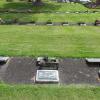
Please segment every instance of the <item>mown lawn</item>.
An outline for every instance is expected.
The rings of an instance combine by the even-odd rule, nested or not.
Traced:
[[[33,85],[35,86],[29,85],[13,85],[15,86],[7,85],[2,85],[1,83],[0,88],[0,100],[100,100],[100,87],[86,86],[78,86],[80,85],[76,86],[78,85],[63,86],[55,85],[57,86],[53,85],[55,86],[51,85],[41,85],[43,86],[37,85]]]
[[[84,27],[72,26],[74,27],[67,26],[69,27],[63,26],[21,26],[14,25],[10,26],[0,26],[0,55],[9,56],[41,56],[45,55],[49,56],[68,57],[100,57],[100,44],[99,46],[100,40],[100,27],[89,27],[91,26],[86,27],[82,26]]]
[[[93,13],[89,14],[91,13],[81,14],[64,14],[48,13],[39,13],[35,14],[29,13],[0,13],[0,18],[4,19],[2,20],[7,20],[16,19],[16,18],[20,21],[45,21],[50,20],[56,22],[68,21],[69,22],[93,22],[98,19],[100,18],[100,13]],[[63,12],[68,11],[74,12],[72,11],[85,11],[90,10],[88,11],[93,10],[100,10],[98,9],[92,9],[86,8],[84,5],[80,4],[75,3],[77,4],[62,3],[58,3],[55,1],[44,0],[43,3],[44,1],[45,5],[37,7],[32,5],[31,3],[23,2],[15,2],[19,0],[15,0],[15,1],[10,3],[6,2],[4,1],[6,0],[1,0],[0,3],[0,9],[23,9],[21,10],[26,9],[31,9],[36,12],[41,11],[52,11],[54,12],[59,11]]]
[[[14,2],[8,3],[10,2],[5,2],[5,0],[0,0],[0,9],[32,9],[34,11],[82,11],[87,10],[89,9],[80,4],[70,4],[62,3],[58,3],[55,1],[44,0],[43,3],[44,1],[44,5],[43,6],[39,6],[37,7],[32,5],[32,3],[22,2]],[[17,1],[19,0],[15,0]]]
[[[32,9],[34,11],[79,11],[94,10],[98,10],[99,12],[99,9],[90,9],[81,4],[75,3],[77,4],[63,3],[57,3],[57,1],[55,0],[56,1],[50,0],[43,0],[44,5],[43,6],[39,6],[37,7],[32,5],[32,3],[24,2],[17,2],[20,0],[12,0],[15,2],[8,3],[10,2],[6,2],[5,0],[0,0],[0,9]]]
[[[94,13],[90,14],[86,13],[87,14],[63,14],[47,13],[39,13],[35,14],[29,13],[0,13],[0,18],[4,19],[2,20],[16,19],[16,18],[20,21],[45,21],[50,20],[56,22],[66,21],[71,22],[81,22],[79,21],[88,22],[93,22],[98,19],[100,18],[100,14],[99,13],[95,13],[94,15]],[[5,2],[5,0],[1,0],[0,3],[0,9],[22,9],[20,10],[27,9],[31,9],[36,12],[41,11],[54,11],[52,12],[61,11],[61,12],[68,11],[72,11],[70,12],[77,11],[85,11],[90,10],[88,11],[93,10],[100,10],[98,9],[90,9],[85,7],[84,5],[76,3],[77,4],[63,3],[58,3],[55,1],[43,0],[44,3],[46,3],[42,6],[36,7],[38,6],[34,6],[30,3],[26,2],[18,2],[18,0],[13,1],[15,2],[8,3],[10,2]]]

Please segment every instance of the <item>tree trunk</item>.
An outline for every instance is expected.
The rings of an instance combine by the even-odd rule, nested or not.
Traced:
[[[28,2],[32,2],[32,0],[28,0]]]
[[[96,0],[96,3],[99,4],[100,4],[100,0]]]
[[[43,4],[42,1],[43,0],[35,0],[35,2],[33,4],[37,6],[39,6]]]

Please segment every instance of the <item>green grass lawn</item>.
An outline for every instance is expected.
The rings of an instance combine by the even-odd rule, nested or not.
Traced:
[[[37,85],[33,85],[35,86],[29,85],[13,85],[15,86],[7,85],[2,85],[1,83],[0,88],[0,100],[99,100],[100,98],[100,87],[86,86],[78,86],[80,85],[76,86],[78,85],[63,86],[55,85],[57,86],[53,85],[55,86],[51,85],[41,85],[43,86]]]
[[[42,56],[46,55],[47,56],[68,57],[100,57],[100,27],[88,26],[89,27],[81,26],[83,27],[75,26],[66,26],[34,26],[30,26],[6,25],[1,25],[0,28],[0,56]],[[73,85],[68,86],[52,85],[41,85],[43,86],[37,85],[15,85],[11,86],[11,85],[0,84],[0,100],[99,100],[100,98],[100,87]],[[95,20],[100,18],[100,14],[99,13],[93,14],[50,14],[46,13],[28,14],[16,13],[18,14],[8,13],[0,13],[0,18],[5,19],[12,19],[17,18],[21,21],[46,21],[50,19],[53,21],[58,22],[62,21],[77,22],[79,21],[92,22]],[[36,7],[29,3],[21,2],[23,3],[17,2],[9,3],[4,0],[0,0],[0,9],[31,9],[34,11],[63,11],[61,12],[68,11],[73,11],[100,10],[100,9],[90,9],[80,4],[73,4],[57,3],[53,1],[44,0],[45,4],[44,6]],[[14,0],[17,1],[19,0]]]
[[[0,8],[3,9],[1,8],[6,9],[12,9],[10,8],[15,9],[32,9],[34,11],[82,11],[87,10],[89,9],[80,4],[70,4],[62,3],[58,3],[54,1],[44,0],[43,3],[44,1],[44,5],[42,6],[37,7],[32,5],[32,3],[22,2],[15,2],[9,3],[4,1],[6,0],[0,0]]]
[[[39,56],[46,55],[50,56],[67,57],[100,57],[100,44],[99,46],[100,40],[100,27],[80,27],[76,26],[78,27],[72,26],[74,27],[67,26],[69,27],[59,26],[20,26],[14,25],[16,26],[11,26],[7,25],[9,26],[0,26],[0,55],[8,56],[6,55],[13,56]]]
[[[78,22],[82,21],[87,22],[94,22],[95,20],[100,18],[100,14],[99,13],[87,14],[89,13],[85,14],[61,14],[47,13],[43,13],[31,14],[27,13],[29,14],[23,13],[0,13],[0,18],[1,18],[5,20],[18,18],[20,22],[21,21],[46,21],[50,19],[51,20],[57,22],[65,21],[74,22]],[[100,9],[91,9],[87,8],[83,5],[79,4],[72,4],[62,3],[58,3],[54,1],[50,1],[46,0],[42,1],[45,2],[45,5],[37,7],[36,6],[32,6],[32,4],[31,3],[23,2],[15,2],[9,3],[4,1],[6,0],[1,0],[0,3],[0,9],[32,9],[34,11],[54,11],[52,12],[60,11],[64,12],[65,11],[71,11],[71,12],[75,11],[79,11],[94,10],[100,10]],[[14,1],[19,1],[17,0],[16,0]]]
[[[43,0],[44,4],[45,5],[37,7],[32,5],[32,3],[24,2],[17,2],[20,0],[13,0],[15,1],[10,3],[6,2],[4,1],[6,0],[0,0],[0,9],[3,9],[1,8],[6,9],[32,9],[34,11],[79,11],[94,10],[100,10],[98,9],[90,9],[81,4],[75,3],[77,4],[63,3],[57,3],[56,1],[50,0]]]
[[[100,57],[100,27],[88,26],[87,27],[83,26],[82,27],[76,26],[46,26],[30,26],[6,25],[0,25],[0,56],[42,56],[46,55],[47,56],[68,57]],[[43,86],[37,85],[10,85],[0,84],[0,100],[99,100],[100,98],[100,87],[73,85],[68,86],[52,85],[41,85]],[[100,18],[100,14],[99,13],[93,14],[49,14],[45,13],[39,14],[41,13],[33,14],[23,14],[19,13],[15,14],[9,13],[0,13],[0,17],[3,19],[12,19],[17,18],[21,21],[46,21],[49,19],[56,22],[64,21],[75,22],[79,21],[92,22],[95,20]],[[77,11],[96,10],[100,10],[100,9],[90,9],[80,4],[75,4],[55,3],[54,1],[50,1],[44,0],[45,4],[44,6],[36,7],[32,6],[32,4],[23,2],[22,3],[18,2],[8,3],[4,1],[6,0],[0,0],[0,9],[31,9],[34,11],[63,11],[61,12],[68,11]]]

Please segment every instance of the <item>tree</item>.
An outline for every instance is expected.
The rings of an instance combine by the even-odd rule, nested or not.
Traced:
[[[32,2],[34,6],[35,5],[38,6],[43,4],[41,0],[28,0],[28,2]]]
[[[28,0],[28,2],[32,2],[32,0]]]
[[[43,5],[42,0],[35,0],[35,3],[33,0],[33,4],[37,6]]]
[[[100,0],[96,0],[96,3],[99,4],[100,4]]]
[[[5,0],[8,2],[12,2],[14,0]]]

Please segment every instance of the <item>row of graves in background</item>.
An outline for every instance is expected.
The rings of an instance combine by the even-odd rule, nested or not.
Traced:
[[[96,6],[100,5],[100,0],[96,0],[96,2],[93,2],[93,0],[58,0],[58,2],[62,2],[71,3],[80,3],[87,4],[85,3],[89,4],[88,3],[95,5],[98,5]]]
[[[95,8],[99,6],[100,4],[100,0],[96,0],[94,3],[93,0],[57,0],[57,2],[64,3],[79,3],[83,4],[88,7],[93,8]],[[32,2],[32,4],[38,6],[43,5],[42,1],[40,0],[18,0],[21,1]],[[8,2],[13,2],[15,0],[5,0]]]
[[[66,22],[53,22],[50,20],[49,20],[46,22],[39,22],[31,21],[27,22],[29,21],[25,22],[21,22],[17,19],[9,20],[4,20],[0,18],[0,25],[8,25],[12,24],[13,26],[13,24],[24,25],[29,25],[27,24],[32,25],[52,25],[56,26],[57,24],[57,26],[61,25],[66,26],[78,26],[76,25],[83,26],[87,26],[85,25],[90,26],[92,25],[93,27],[93,25],[98,26],[100,26],[100,20],[95,20],[95,21],[93,24],[92,22],[90,23],[81,22],[75,23],[70,22],[72,23]]]
[[[71,3],[69,2],[73,3],[77,3],[75,2],[80,3],[87,3],[92,1],[90,0],[58,0],[58,2],[62,2]],[[18,0],[21,1],[33,2],[35,0]],[[5,0],[8,2],[13,2],[15,0]]]
[[[90,3],[92,1],[90,0],[58,0],[58,2],[71,3]]]

